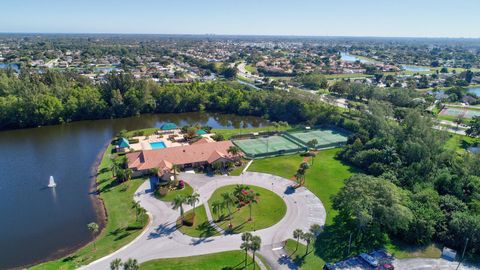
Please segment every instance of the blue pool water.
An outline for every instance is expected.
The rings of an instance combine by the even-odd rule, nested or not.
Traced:
[[[151,142],[150,144],[152,149],[154,150],[155,149],[161,149],[166,148],[166,146],[164,142]]]

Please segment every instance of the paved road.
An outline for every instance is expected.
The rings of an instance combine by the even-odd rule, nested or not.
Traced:
[[[432,269],[439,270],[454,270],[458,266],[458,262],[445,260],[446,259],[428,259],[416,258],[414,259],[408,259],[396,260],[394,261],[395,269],[404,270],[428,270]],[[472,266],[467,266],[462,264],[459,268],[459,270],[470,270],[479,269],[478,267]]]
[[[148,181],[139,187],[134,197],[147,211],[151,216],[151,222],[142,234],[129,244],[112,254],[98,260],[82,269],[109,269],[110,262],[116,257],[125,260],[129,258],[136,258],[140,263],[159,258],[170,258],[199,255],[214,253],[231,250],[238,250],[241,243],[241,235],[225,235],[207,238],[192,238],[176,230],[176,222],[180,212],[172,210],[171,206],[154,198]],[[324,225],[326,213],[322,203],[316,196],[305,188],[300,188],[292,192],[286,192],[293,182],[287,179],[267,174],[247,172],[240,176],[221,176],[209,177],[204,175],[182,174],[181,178],[188,182],[200,196],[200,204],[204,204],[217,188],[228,185],[239,184],[245,184],[263,187],[272,191],[283,198],[287,206],[286,214],[280,222],[271,227],[253,232],[253,234],[261,236],[263,245],[262,250],[274,246],[279,246],[284,241],[292,237],[293,230],[298,228],[306,230],[313,224]],[[273,269],[279,269],[274,264]],[[186,207],[187,212],[190,207]]]

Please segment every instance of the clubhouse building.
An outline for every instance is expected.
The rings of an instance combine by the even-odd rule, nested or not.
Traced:
[[[158,175],[160,179],[165,180],[170,179],[174,172],[174,164],[180,168],[196,168],[209,165],[216,162],[224,163],[228,161],[232,161],[234,157],[227,150],[234,145],[231,141],[212,141],[206,138],[203,138],[190,145],[170,147],[161,149],[139,151],[126,154],[128,162],[128,168],[133,170],[133,176],[138,176],[151,173],[152,169],[158,169]]]

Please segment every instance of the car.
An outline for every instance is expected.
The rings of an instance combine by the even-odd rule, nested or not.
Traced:
[[[386,270],[393,270],[395,269],[393,265],[388,263],[384,264],[383,264],[381,269]]]
[[[375,259],[371,256],[365,253],[361,253],[359,256],[366,262],[371,266],[374,267],[378,267],[378,263],[376,259]]]

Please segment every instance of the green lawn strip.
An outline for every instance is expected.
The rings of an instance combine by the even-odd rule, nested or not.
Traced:
[[[188,196],[192,194],[193,192],[193,188],[188,184],[186,182],[184,188],[180,190],[178,189],[171,190],[164,196],[163,197],[161,196],[157,193],[155,193],[155,197],[160,200],[167,202],[170,202],[178,195]]]
[[[252,73],[252,74],[257,72],[257,71],[256,67],[255,67],[251,65],[245,65],[245,70],[246,70],[251,73]]]
[[[254,160],[250,167],[249,166],[248,171],[254,172],[258,172],[267,173],[283,177],[287,179],[291,179],[294,175],[299,167],[300,163],[304,160],[300,155],[290,155],[288,156],[283,156]]]
[[[212,129],[212,133],[221,134],[226,138],[224,139],[228,139],[233,135],[244,134],[257,132],[272,131],[276,131],[275,127],[271,126],[268,126],[264,127],[252,128],[232,129]],[[290,129],[290,127],[288,126],[282,126],[277,129],[279,131],[284,131]]]
[[[143,263],[140,265],[140,269],[145,270],[152,270],[156,269],[169,270],[181,270],[185,269],[194,270],[229,269],[234,269],[238,270],[242,269],[249,270],[254,268],[252,259],[248,256],[247,261],[248,265],[246,269],[243,267],[245,262],[244,259],[245,254],[241,251],[229,251],[225,252],[204,255],[187,257],[154,260]],[[258,263],[255,268],[259,269]]]
[[[256,256],[263,264],[267,270],[272,270],[271,266],[270,265],[262,255],[261,257],[261,255],[257,253]]]
[[[445,145],[446,149],[451,149],[449,150],[455,151],[461,154],[466,152],[467,148],[470,146],[480,143],[480,138],[474,138],[457,134],[451,134]]]
[[[252,190],[260,194],[258,198],[258,203],[252,205],[252,221],[248,221],[249,217],[249,206],[244,206],[239,209],[235,205],[231,206],[232,216],[231,222],[233,225],[233,233],[249,232],[269,227],[277,223],[282,219],[286,212],[286,205],[282,198],[271,191],[257,186],[250,186]],[[233,192],[235,185],[231,185],[227,186],[221,187],[214,192],[208,202],[210,206],[213,201],[222,201],[221,194],[225,192]],[[228,210],[226,208],[220,217],[216,216],[212,217],[216,220],[217,225],[226,230],[229,228],[229,220],[225,218],[228,214]]]
[[[341,151],[341,148],[331,149],[319,151],[313,161],[313,165],[308,169],[305,178],[305,186],[318,197],[320,198],[326,210],[327,215],[326,224],[328,225],[332,223],[336,212],[332,207],[331,197],[337,193],[344,185],[344,180],[348,178],[359,171],[337,159],[336,156]]]
[[[179,230],[183,233],[190,236],[199,238],[203,238],[220,235],[215,228],[211,226],[208,220],[206,213],[205,206],[201,205],[195,208],[195,218],[193,226],[181,226],[181,218],[179,218],[177,222],[177,226],[179,226]],[[194,210],[190,210],[185,213],[185,217],[188,217]]]
[[[97,177],[98,189],[103,200],[108,214],[108,220],[106,226],[96,239],[96,251],[93,251],[93,244],[91,243],[68,256],[60,259],[40,264],[33,267],[30,269],[74,269],[107,255],[117,250],[137,237],[142,231],[144,227],[148,222],[148,215],[141,215],[137,222],[135,211],[132,205],[134,193],[146,179],[131,180],[125,183],[118,185],[116,181],[112,180],[112,174],[109,168],[111,163],[109,156],[113,147],[110,145],[104,155],[100,164]],[[85,224],[85,230],[87,230],[87,224]]]
[[[399,259],[416,258],[420,257],[425,258],[441,258],[441,249],[437,246],[435,244],[431,244],[426,246],[418,246],[406,245],[402,243],[393,241],[385,246],[386,250],[397,258]]]
[[[144,128],[146,129],[142,129],[131,131],[129,131],[126,133],[128,137],[132,137],[136,135],[134,134],[140,134],[140,133],[144,136],[148,136],[154,134],[157,130],[158,132],[159,128]]]
[[[350,78],[370,78],[374,76],[372,75],[371,75],[360,73],[346,73],[344,74],[328,74],[324,75],[326,79],[333,79]]]
[[[300,243],[299,242],[298,249],[296,249],[297,243],[295,240],[289,239],[286,244],[284,248],[286,253],[295,264],[303,270],[317,270],[322,269],[323,265],[325,265],[325,261],[320,258],[320,257],[315,255],[314,247],[315,246],[311,244],[307,252],[306,246]]]

